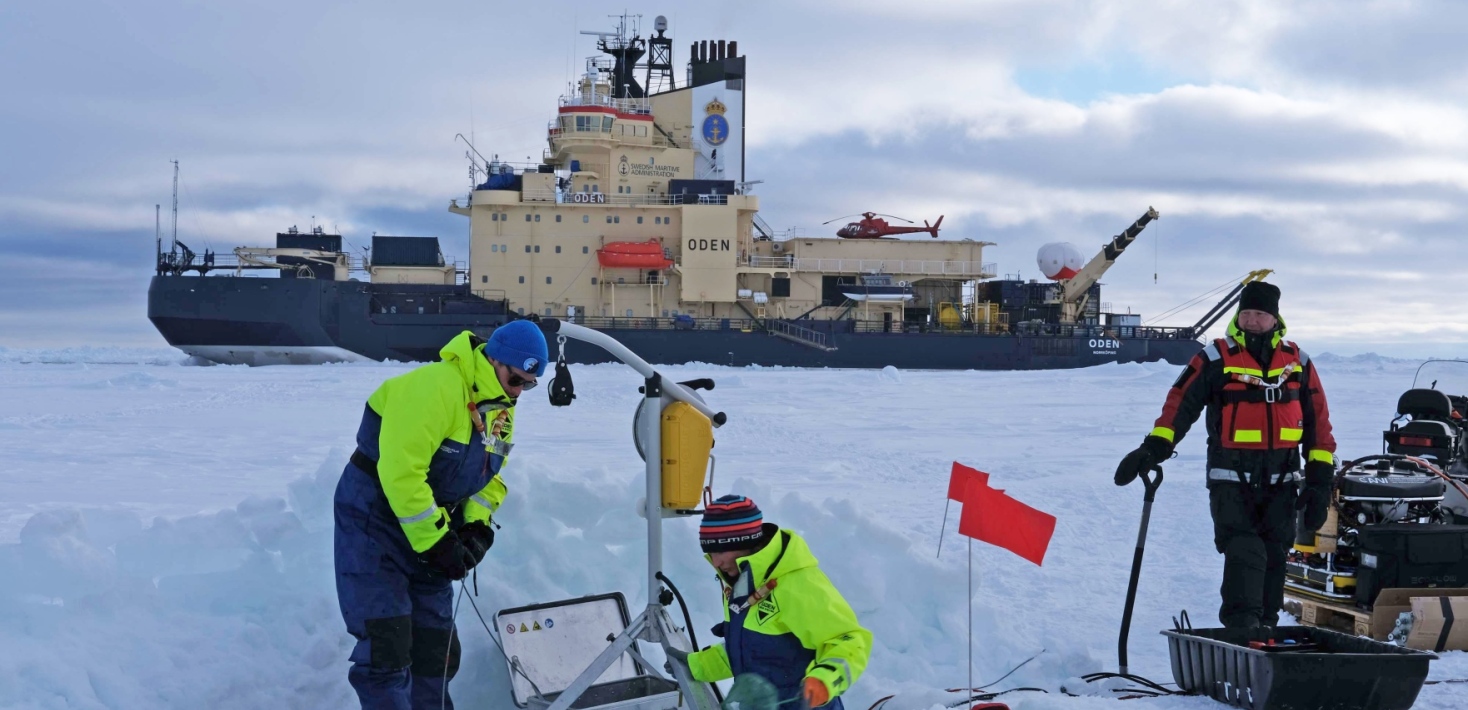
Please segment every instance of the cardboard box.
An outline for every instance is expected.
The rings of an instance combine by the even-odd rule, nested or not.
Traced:
[[[1384,642],[1393,629],[1400,614],[1413,611],[1413,597],[1435,599],[1441,597],[1455,598],[1459,597],[1468,598],[1468,588],[1388,588],[1380,591],[1371,613],[1371,638]],[[1468,610],[1466,610],[1461,625],[1468,627]],[[1459,624],[1455,619],[1455,626]]]
[[[1440,652],[1446,650],[1468,650],[1468,596],[1456,595],[1449,596],[1412,597],[1412,627],[1406,643],[1408,648]]]

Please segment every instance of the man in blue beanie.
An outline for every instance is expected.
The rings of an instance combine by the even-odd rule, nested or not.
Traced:
[[[335,568],[339,604],[349,632],[357,639],[348,678],[364,708],[453,708],[445,689],[459,666],[460,646],[453,627],[451,580],[462,580],[483,558],[495,540],[490,520],[507,493],[499,474],[512,447],[516,398],[535,387],[547,364],[547,342],[537,324],[521,320],[498,327],[486,341],[465,330],[440,351],[441,360],[387,380],[369,397],[357,434],[357,448],[343,472],[335,493]]]

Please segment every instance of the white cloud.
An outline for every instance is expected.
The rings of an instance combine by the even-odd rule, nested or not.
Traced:
[[[634,2],[632,12],[669,14],[678,66],[694,39],[736,39],[749,59],[749,164],[770,222],[810,228],[835,215],[871,208],[920,219],[945,215],[946,234],[1001,242],[991,253],[1005,272],[1030,266],[1033,247],[1057,239],[1077,240],[1087,252],[1154,204],[1164,215],[1143,237],[1160,243],[1157,286],[1146,255],[1128,255],[1108,275],[1106,300],[1154,311],[1254,267],[1272,266],[1298,309],[1294,332],[1324,337],[1466,339],[1457,310],[1430,307],[1440,290],[1432,276],[1468,271],[1468,74],[1468,12],[1442,2],[1363,2],[1005,0],[830,1],[671,8]],[[383,214],[437,215],[469,185],[458,132],[474,133],[481,152],[516,160],[539,156],[557,95],[590,48],[584,37],[571,53],[575,30],[609,25],[602,3],[496,6],[464,1],[430,9],[389,3],[179,7],[145,2],[83,14],[38,3],[11,11],[32,30],[0,46],[0,62],[28,70],[0,75],[0,119],[17,128],[0,135],[0,252],[74,249],[27,235],[131,233],[150,240],[154,204],[168,201],[169,158],[184,161],[182,230],[220,247],[267,243],[276,231],[316,219],[360,239],[385,228]],[[1049,72],[1080,87],[1075,101],[1028,93],[1024,75]],[[459,223],[446,216],[439,237],[462,239]]]

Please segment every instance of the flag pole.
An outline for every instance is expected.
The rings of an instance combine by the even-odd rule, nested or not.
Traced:
[[[972,624],[973,582],[972,538],[968,538],[968,653],[967,676],[967,685],[970,704],[974,696],[973,678],[972,674],[973,670],[972,655],[973,651],[973,628]]]
[[[948,517],[951,504],[951,498],[945,500],[945,511],[942,525],[940,528],[940,538],[938,542],[938,551],[936,557],[941,559],[941,548],[946,528],[946,521]]]

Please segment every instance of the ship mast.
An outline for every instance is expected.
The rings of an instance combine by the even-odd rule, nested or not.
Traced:
[[[172,234],[171,253],[176,253],[178,244],[177,235],[178,198],[179,163],[176,159],[171,161],[174,167],[173,176],[171,228]]]

